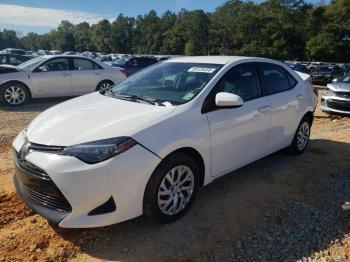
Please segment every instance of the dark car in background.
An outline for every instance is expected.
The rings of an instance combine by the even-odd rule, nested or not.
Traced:
[[[7,48],[3,50],[0,53],[8,54],[21,55],[26,55],[26,50],[13,48]]]
[[[339,66],[337,65],[321,65],[323,66],[316,67],[311,73],[311,77],[312,83],[325,85],[332,82],[333,79],[338,77],[343,74]]]
[[[12,54],[4,53],[0,53],[0,64],[7,64],[16,66],[32,58],[31,56],[27,56]]]
[[[127,76],[131,75],[141,70],[142,69],[147,67],[158,62],[157,58],[151,57],[132,57],[130,58],[121,58],[116,60],[112,65],[112,66],[116,67],[120,67],[125,69],[126,73]]]

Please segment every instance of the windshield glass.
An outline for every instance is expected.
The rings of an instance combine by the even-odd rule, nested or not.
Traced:
[[[22,69],[27,69],[32,70],[32,69],[46,59],[42,57],[38,57],[31,59],[17,66]]]
[[[346,75],[341,78],[340,78],[338,82],[343,83],[350,83],[350,74],[346,74]]]
[[[315,70],[318,72],[332,72],[332,68],[328,67],[320,67]]]
[[[125,59],[122,58],[118,59],[113,63],[120,65],[125,65],[126,63],[129,59]]]
[[[164,62],[166,63],[160,63],[143,70],[111,88],[111,92],[107,94],[114,96],[133,96],[144,97],[161,103],[168,102],[173,105],[177,105],[185,103],[193,99],[205,86],[219,70],[223,66],[216,64],[188,63]]]

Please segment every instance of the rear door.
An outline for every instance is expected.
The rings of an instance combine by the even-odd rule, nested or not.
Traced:
[[[271,104],[271,123],[269,135],[269,151],[272,152],[280,149],[289,145],[294,135],[297,125],[299,110],[298,112],[299,102],[304,95],[296,89],[297,82],[284,68],[276,64],[268,63],[256,63],[262,91],[262,95],[270,98]]]
[[[73,94],[71,82],[71,73],[69,63],[69,59],[64,57],[54,58],[49,60],[43,64],[39,66],[33,71],[31,76],[32,82],[32,87],[35,91],[38,97],[45,97],[68,96],[72,96]]]
[[[102,79],[103,68],[96,63],[88,59],[82,58],[72,58],[72,85],[73,91],[75,95],[80,95],[96,91],[97,85]]]

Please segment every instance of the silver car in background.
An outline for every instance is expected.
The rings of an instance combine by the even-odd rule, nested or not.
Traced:
[[[335,82],[327,85],[327,90],[322,94],[321,101],[321,110],[325,112],[329,112],[346,114],[350,114],[350,75],[349,73],[344,76],[340,78]]]
[[[103,92],[112,85],[117,83],[126,78],[125,71],[121,68],[115,68],[90,58],[71,55],[61,55],[57,56],[46,56],[34,58],[17,66],[0,66],[0,102],[6,105],[14,106],[18,106],[27,102],[32,98],[60,97],[67,96],[77,96],[97,91]]]

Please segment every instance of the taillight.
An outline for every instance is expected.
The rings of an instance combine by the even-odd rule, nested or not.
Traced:
[[[127,76],[127,73],[125,69],[120,69],[120,72],[125,76]]]

